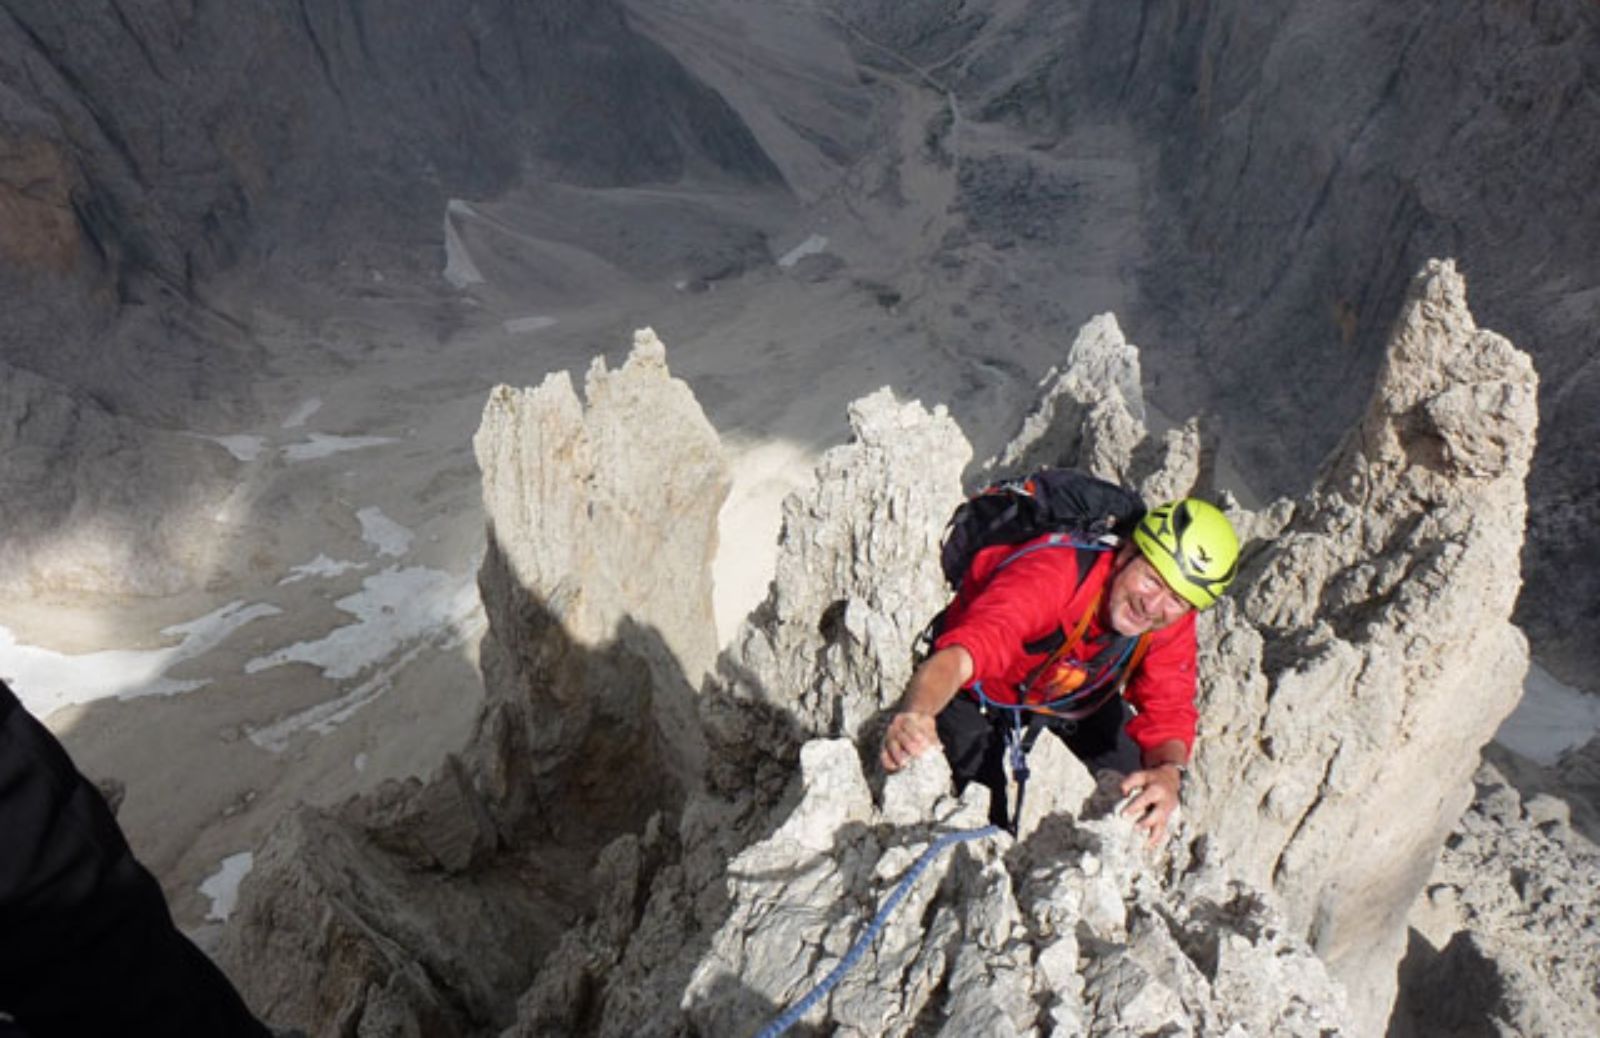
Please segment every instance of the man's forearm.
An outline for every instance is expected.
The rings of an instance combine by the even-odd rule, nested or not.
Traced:
[[[973,674],[973,661],[968,651],[959,646],[950,646],[929,656],[914,672],[899,706],[901,711],[936,716],[944,709]]]
[[[1180,740],[1168,740],[1142,751],[1142,764],[1147,770],[1169,764],[1187,766],[1189,752],[1185,744]]]
[[[964,648],[952,646],[934,653],[914,671],[896,714],[886,729],[881,761],[886,771],[897,771],[921,754],[939,746],[935,719],[971,676],[973,668],[971,657]]]

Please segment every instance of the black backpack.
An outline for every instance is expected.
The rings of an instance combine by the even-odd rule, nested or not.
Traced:
[[[974,557],[983,548],[997,544],[1018,544],[1048,533],[1062,533],[1087,546],[1112,538],[1125,542],[1147,510],[1141,497],[1129,489],[1073,469],[1043,469],[1028,476],[992,483],[958,507],[947,524],[941,546],[941,566],[950,588],[958,590]]]

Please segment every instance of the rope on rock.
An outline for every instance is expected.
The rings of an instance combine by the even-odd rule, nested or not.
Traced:
[[[757,1038],[777,1038],[796,1023],[838,984],[841,979],[854,967],[880,933],[890,917],[928,865],[946,849],[955,844],[997,835],[1003,831],[1000,827],[992,825],[977,829],[955,831],[941,836],[927,847],[886,901],[864,933],[852,946],[834,969],[816,986],[758,1034]]]

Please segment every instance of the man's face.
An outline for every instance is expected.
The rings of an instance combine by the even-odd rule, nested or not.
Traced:
[[[1192,610],[1193,606],[1175,592],[1143,556],[1135,552],[1112,578],[1107,607],[1109,624],[1119,634],[1131,637],[1162,628],[1176,622]]]

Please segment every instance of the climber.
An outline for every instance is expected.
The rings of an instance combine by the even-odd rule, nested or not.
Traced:
[[[223,973],[175,927],[158,883],[133,856],[102,794],[78,772],[55,737],[25,710],[10,689],[0,682],[0,976],[0,1035],[24,1035],[28,1038],[89,1038],[108,1035],[162,1035],[177,1038],[271,1038],[272,1032],[254,1018]]]
[[[1110,550],[1051,535],[1021,545],[991,545],[980,550],[943,617],[930,654],[916,669],[884,736],[881,763],[891,773],[938,744],[943,746],[959,791],[974,779],[991,788],[991,820],[1007,826],[1005,760],[1009,746],[1014,769],[1025,780],[1025,755],[1041,730],[1049,729],[1095,772],[1108,768],[1123,774],[1122,793],[1135,796],[1125,811],[1153,844],[1163,841],[1193,746],[1198,715],[1195,707],[1196,611],[1214,604],[1233,578],[1240,547],[1226,516],[1203,500],[1188,498],[1152,508],[1134,527],[1130,542]]]

